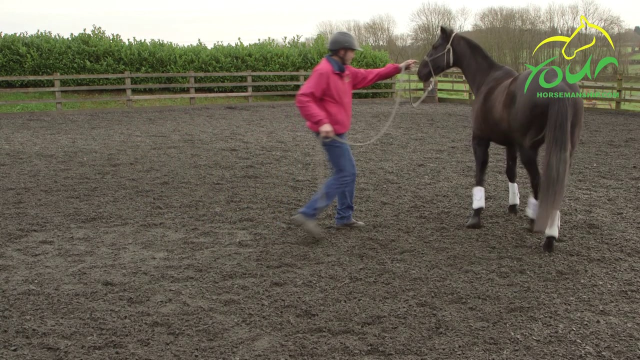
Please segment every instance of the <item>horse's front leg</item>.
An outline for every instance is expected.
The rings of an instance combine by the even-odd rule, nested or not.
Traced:
[[[481,216],[482,211],[485,207],[485,193],[484,184],[486,171],[488,165],[490,140],[473,135],[472,140],[472,146],[476,164],[476,168],[475,185],[472,191],[472,206],[473,212],[466,225],[467,228],[473,228],[477,229],[482,227]]]
[[[506,175],[508,179],[509,183],[509,204],[508,211],[513,214],[517,214],[518,210],[519,200],[519,193],[518,186],[516,182],[517,172],[517,154],[518,154],[516,146],[507,146],[506,149]]]

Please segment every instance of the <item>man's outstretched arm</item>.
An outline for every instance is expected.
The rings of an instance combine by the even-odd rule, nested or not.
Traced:
[[[365,69],[351,68],[352,79],[353,83],[353,89],[355,90],[367,87],[379,81],[382,81],[390,78],[400,73],[402,68],[397,64],[389,64],[384,67],[377,69]]]
[[[353,85],[353,89],[355,90],[367,87],[379,81],[388,79],[398,74],[402,71],[402,67],[405,66],[407,70],[411,70],[416,61],[414,60],[408,60],[401,64],[389,64],[384,67],[376,69],[360,69],[351,67]]]

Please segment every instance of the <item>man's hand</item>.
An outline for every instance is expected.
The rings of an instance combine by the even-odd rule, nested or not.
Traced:
[[[330,138],[334,136],[334,130],[331,124],[327,123],[327,124],[322,125],[319,129],[321,137],[328,138]]]
[[[405,71],[413,70],[414,65],[418,63],[417,62],[416,60],[408,60],[404,62],[399,66],[404,67]]]

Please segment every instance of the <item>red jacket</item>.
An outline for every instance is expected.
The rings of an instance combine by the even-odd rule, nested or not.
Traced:
[[[344,134],[350,129],[352,112],[352,91],[369,86],[379,81],[385,80],[400,73],[402,68],[397,64],[389,64],[382,68],[376,69],[359,69],[348,65],[344,66],[335,60],[327,56],[313,69],[311,75],[301,87],[296,96],[296,105],[306,122],[307,127],[314,132],[319,132],[319,127],[327,123],[332,125],[336,134]]]

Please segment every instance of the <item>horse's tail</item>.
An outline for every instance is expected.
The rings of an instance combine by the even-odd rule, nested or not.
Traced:
[[[568,98],[556,98],[550,100],[549,115],[546,127],[545,138],[546,143],[542,179],[540,186],[538,205],[538,210],[535,222],[534,231],[539,232],[545,231],[554,210],[559,210],[563,199],[569,173],[571,150],[571,142],[570,133],[573,108],[572,99]]]

